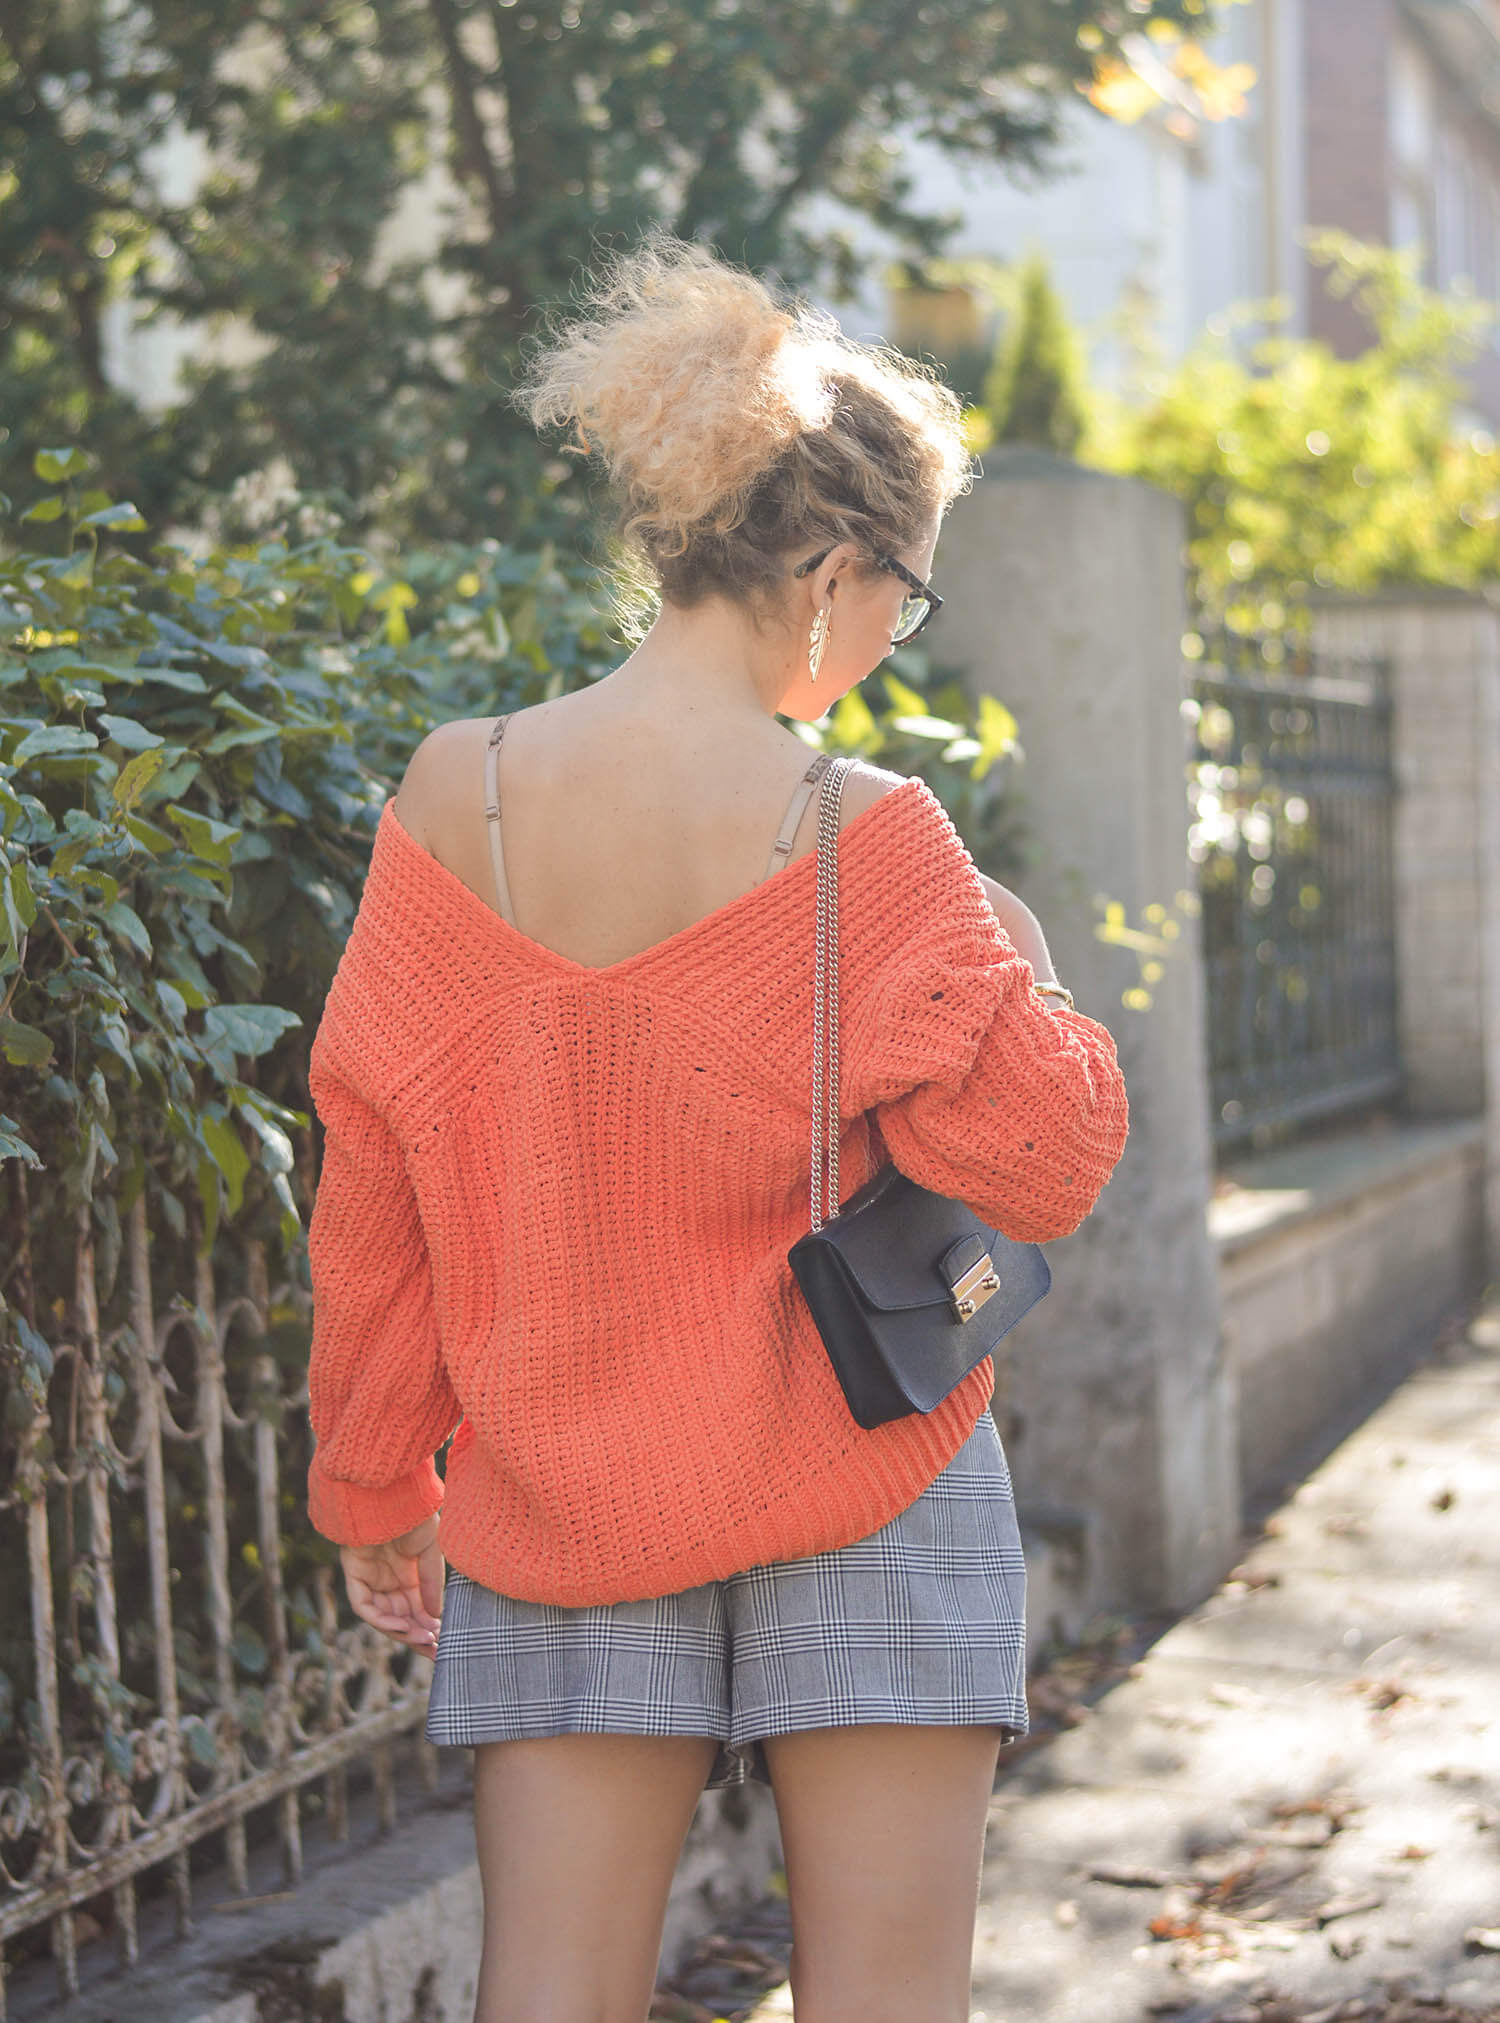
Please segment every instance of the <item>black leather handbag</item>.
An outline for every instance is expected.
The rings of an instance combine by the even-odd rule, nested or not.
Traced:
[[[792,1245],[787,1257],[857,1424],[868,1429],[913,1412],[931,1413],[1050,1288],[1051,1271],[1038,1245],[1005,1239],[962,1202],[922,1187],[888,1163],[839,1206],[837,842],[843,781],[854,761],[835,757],[823,773],[819,803],[814,1017],[811,1228]]]

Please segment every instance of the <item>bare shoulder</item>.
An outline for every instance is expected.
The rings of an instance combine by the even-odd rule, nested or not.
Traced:
[[[844,782],[841,809],[841,828],[875,804],[884,796],[907,783],[907,777],[859,760],[849,771]]]
[[[494,719],[456,719],[436,726],[421,741],[411,755],[395,800],[396,815],[403,828],[426,848],[441,855],[442,832],[454,806],[456,785],[473,772],[473,793],[478,794],[484,747]],[[471,805],[466,798],[459,803],[466,809]]]

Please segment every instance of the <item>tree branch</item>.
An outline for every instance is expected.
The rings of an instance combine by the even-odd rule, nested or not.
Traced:
[[[474,74],[460,39],[456,14],[450,0],[428,0],[428,8],[442,47],[449,82],[460,164],[484,191],[492,232],[497,241],[502,237],[510,224],[510,199],[490,150],[476,101]]]
[[[792,206],[808,190],[834,146],[856,120],[864,97],[866,80],[881,77],[903,47],[910,28],[904,10],[899,9],[875,44],[865,51],[862,78],[849,80],[825,102],[823,112],[811,114],[798,139],[793,173],[777,191],[754,227],[753,237],[767,244]]]

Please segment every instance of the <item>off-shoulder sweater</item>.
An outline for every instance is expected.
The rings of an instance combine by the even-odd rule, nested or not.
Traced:
[[[870,1533],[913,1503],[969,1436],[994,1387],[989,1356],[935,1409],[864,1430],[854,1421],[786,1255],[809,1225],[816,852],[809,852],[662,942],[605,967],[585,966],[529,938],[408,834],[388,801],[380,816],[363,894],[311,1047],[310,1090],[325,1137],[308,1241],[312,1287],[310,1520],[328,1539],[359,1546],[398,1537],[441,1507],[439,1541],[449,1564],[502,1594],[572,1606],[662,1595],[757,1565],[831,1550]],[[971,855],[932,789],[914,776],[847,820],[840,836],[840,1200],[888,1158],[919,1184],[960,1198],[1008,1237],[1042,1241],[1070,1234],[1088,1213],[1125,1147],[1127,1099],[1110,1032],[1082,1012],[1048,1008],[990,906]],[[444,1477],[434,1458],[451,1434]]]

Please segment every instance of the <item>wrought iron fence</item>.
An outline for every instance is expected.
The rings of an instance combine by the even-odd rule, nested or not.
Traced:
[[[0,1501],[4,1606],[0,1618],[0,1844],[0,1956],[46,1925],[62,1994],[79,1989],[77,1909],[98,1898],[122,1963],[137,1957],[137,1882],[164,1879],[179,1933],[193,1918],[190,1849],[217,1833],[232,1890],[247,1889],[247,1817],[271,1809],[287,1883],[300,1876],[302,1793],[316,1784],[324,1823],[336,1839],[347,1836],[348,1766],[367,1758],[381,1825],[395,1824],[395,1738],[421,1726],[428,1674],[420,1658],[339,1615],[329,1555],[284,1518],[299,1504],[309,1441],[302,1351],[308,1304],[305,1288],[269,1285],[264,1246],[153,1242],[142,1191],[120,1219],[84,1203],[69,1230],[32,1229],[23,1167],[12,1167],[16,1216],[7,1218],[7,1293],[24,1320],[22,1365],[8,1370]],[[192,1293],[153,1310],[152,1250],[168,1251]],[[435,1783],[437,1753],[417,1735],[414,1745],[424,1783]],[[233,1297],[219,1298],[214,1266],[240,1280]],[[70,1258],[71,1285],[46,1282]]]
[[[1318,659],[1296,638],[1257,639],[1222,633],[1207,639],[1184,705],[1194,736],[1189,760],[1190,852],[1198,868],[1206,981],[1209,1073],[1216,1140],[1226,1147],[1300,1121],[1348,1111],[1396,1093],[1401,1082],[1396,1023],[1390,704],[1387,666],[1375,658]]]

